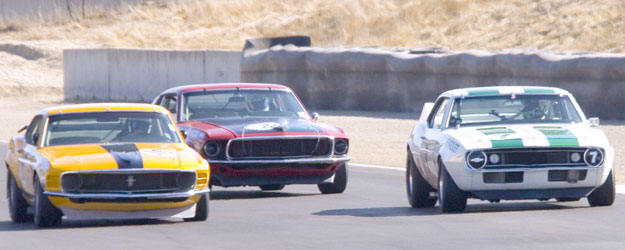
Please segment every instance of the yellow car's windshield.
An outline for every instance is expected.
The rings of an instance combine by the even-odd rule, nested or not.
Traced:
[[[43,146],[73,145],[71,144],[112,143],[178,143],[181,141],[174,125],[166,114],[154,112],[96,112],[90,113],[59,114],[49,117]]]

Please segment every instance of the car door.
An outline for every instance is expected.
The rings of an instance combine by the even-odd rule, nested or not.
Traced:
[[[34,195],[34,179],[35,169],[38,163],[36,155],[38,154],[37,152],[38,144],[41,138],[42,127],[44,123],[44,117],[41,115],[36,115],[33,119],[27,129],[24,137],[25,143],[23,146],[16,149],[18,156],[18,175],[17,179],[19,179],[23,190],[28,196]]]
[[[441,97],[435,104],[427,120],[427,126],[421,138],[422,142],[421,148],[425,164],[424,169],[424,176],[430,183],[438,181],[438,171],[439,171],[437,162],[442,142],[439,141],[441,137],[441,132],[444,126],[447,111],[450,105],[450,99],[447,97]]]

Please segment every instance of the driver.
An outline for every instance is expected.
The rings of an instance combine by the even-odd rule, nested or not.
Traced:
[[[150,121],[142,120],[128,120],[128,130],[121,133],[117,136],[119,141],[129,142],[138,141],[144,141],[150,137],[149,132],[151,125]]]
[[[541,107],[539,101],[534,99],[528,99],[523,102],[523,108],[520,112],[522,115],[524,119],[543,119],[544,115],[545,115],[544,111]]]
[[[247,105],[250,111],[263,111],[265,112],[270,111],[269,99],[266,95],[260,94],[253,94],[255,95],[250,95],[247,99]]]

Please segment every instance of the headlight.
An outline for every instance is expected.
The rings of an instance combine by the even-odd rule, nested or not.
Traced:
[[[486,164],[487,159],[486,154],[482,151],[472,151],[467,154],[467,156],[466,161],[468,165],[475,169],[479,169],[485,166]]]
[[[182,172],[178,174],[176,178],[176,183],[180,190],[189,190],[193,188],[196,182],[196,173],[194,172]]]
[[[348,150],[348,144],[346,140],[342,139],[339,139],[335,140],[334,150],[335,154],[340,155],[346,154]]]
[[[488,159],[490,164],[495,165],[500,164],[501,158],[499,154],[489,154]]]
[[[204,145],[203,150],[204,154],[208,157],[206,158],[213,158],[219,155],[220,151],[220,145],[216,142],[208,142]]]
[[[78,192],[80,188],[80,182],[81,182],[80,178],[78,174],[66,174],[62,176],[61,181],[61,187],[63,192]]]
[[[603,161],[603,152],[601,149],[597,148],[588,148],[584,154],[584,160],[587,165],[594,166],[599,166]]]
[[[582,157],[580,153],[578,152],[574,152],[570,154],[570,159],[572,163],[579,163],[581,161]]]

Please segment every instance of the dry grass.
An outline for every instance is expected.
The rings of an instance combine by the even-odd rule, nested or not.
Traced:
[[[263,0],[179,0],[133,6],[114,11],[94,11],[85,18],[29,21],[20,20],[12,23],[0,24],[0,39],[23,40],[87,40],[105,46],[173,48],[241,48],[246,38],[288,35],[309,35],[316,46],[357,45],[411,46],[428,46],[432,45],[449,46],[452,50],[522,48],[557,50],[577,50],[615,52],[625,52],[625,43],[620,42],[625,36],[625,2],[613,0],[572,0],[534,1],[518,0],[514,1],[484,0],[469,1],[449,0],[418,0],[414,1],[398,0]]]

